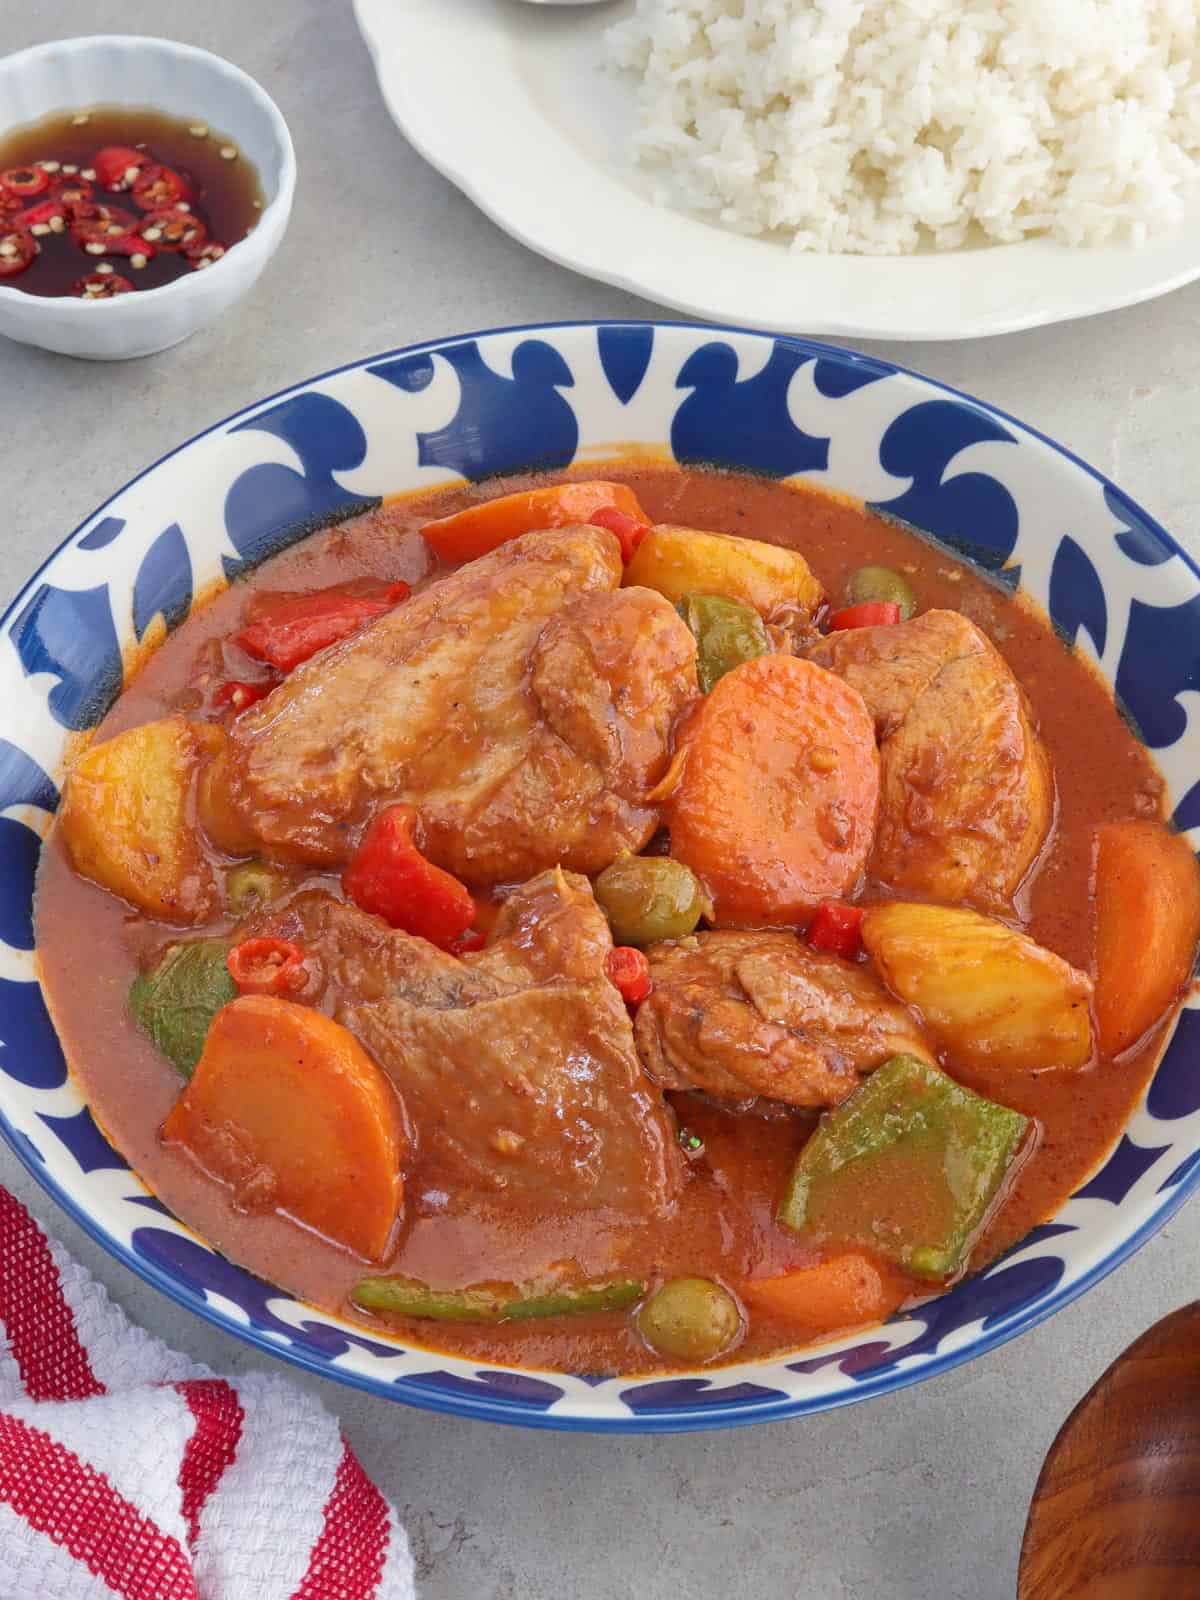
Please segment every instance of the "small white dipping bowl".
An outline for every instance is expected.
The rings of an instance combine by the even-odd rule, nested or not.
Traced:
[[[253,286],[284,235],[293,200],[296,171],[294,151],[287,126],[275,103],[249,75],[216,55],[188,45],[151,37],[99,35],[38,45],[0,60],[0,140],[17,128],[58,113],[104,105],[152,108],[193,122],[202,120],[232,141],[257,170],[266,203],[254,230],[204,271],[192,271],[166,285],[100,301],[32,295],[8,284],[0,284],[0,335],[63,354],[105,360],[143,356],[169,348],[214,321]]]

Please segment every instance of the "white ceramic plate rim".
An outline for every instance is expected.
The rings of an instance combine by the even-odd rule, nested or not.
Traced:
[[[1200,197],[1181,228],[1142,247],[1071,249],[1040,239],[986,249],[897,257],[791,255],[779,244],[736,236],[684,213],[657,207],[622,173],[619,159],[591,159],[578,138],[586,115],[571,108],[612,100],[592,48],[571,54],[570,28],[590,47],[618,13],[610,7],[528,6],[503,0],[353,0],[357,20],[375,62],[383,98],[395,121],[418,152],[511,236],[559,265],[702,318],[770,331],[904,341],[962,339],[1000,334],[1106,312],[1161,296],[1200,277]],[[577,82],[557,88],[554,79],[565,61]]]

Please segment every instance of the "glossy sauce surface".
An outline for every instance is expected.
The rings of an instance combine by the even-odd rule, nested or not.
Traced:
[[[61,114],[7,133],[0,141],[0,171],[29,167],[46,160],[59,164],[50,188],[19,204],[31,207],[52,199],[64,165],[92,171],[95,156],[102,147],[121,145],[142,151],[187,180],[195,194],[190,209],[205,228],[206,237],[229,248],[247,236],[262,213],[264,198],[256,168],[231,140],[206,125],[202,107],[192,119],[181,119],[153,109],[98,106]],[[161,286],[196,269],[183,253],[160,250],[140,268],[133,267],[128,254],[91,254],[71,235],[69,214],[63,231],[38,233],[39,252],[24,272],[0,278],[0,283],[41,297],[73,296],[79,279],[105,264],[140,290]],[[119,207],[140,222],[146,214],[127,192],[109,192],[96,180],[93,184],[95,201]],[[4,207],[0,204],[0,234],[5,231]],[[223,150],[236,151],[232,159],[221,154]],[[204,128],[202,137],[189,131]]]
[[[625,463],[605,466],[602,475],[630,483],[651,518],[758,538],[799,549],[834,597],[853,570],[867,563],[888,565],[906,574],[922,610],[948,606],[966,614],[993,639],[1028,694],[1054,765],[1058,819],[1046,848],[1019,897],[1018,911],[1029,934],[1087,972],[1092,967],[1091,830],[1099,821],[1162,814],[1162,787],[1152,762],[1117,712],[1106,687],[1033,608],[908,531],[843,501],[735,474]],[[180,1079],[129,1017],[125,998],[141,953],[164,942],[165,931],[73,873],[52,834],[41,871],[37,911],[39,946],[52,1011],[71,1065],[100,1123],[163,1202],[228,1255],[305,1300],[339,1311],[363,1264],[278,1215],[238,1215],[223,1189],[158,1140],[158,1128],[179,1092]],[[777,1226],[773,1216],[792,1163],[816,1119],[804,1112],[739,1115],[692,1094],[671,1096],[681,1121],[705,1141],[673,1219],[615,1231],[596,1218],[523,1217],[483,1208],[469,1219],[441,1215],[436,1195],[423,1193],[419,1171],[407,1175],[405,1216],[389,1270],[449,1286],[530,1276],[552,1262],[572,1257],[586,1273],[700,1274],[733,1283],[812,1258],[806,1243]],[[197,675],[244,676],[244,658],[226,645],[252,588],[313,588],[362,576],[420,582],[433,568],[417,530],[427,520],[534,480],[508,480],[405,499],[301,543],[214,599],[154,653],[98,731],[100,738],[174,710],[194,711],[202,699]],[[1162,1027],[1122,1058],[1075,1071],[951,1070],[975,1090],[1037,1118],[1040,1135],[971,1256],[976,1269],[1054,1211],[1107,1155],[1154,1068],[1166,1031]],[[405,1339],[473,1356],[583,1372],[641,1372],[671,1365],[650,1354],[625,1316],[600,1314],[496,1327],[400,1322]],[[756,1312],[732,1360],[797,1348],[804,1330]],[[77,932],[86,927],[88,962],[81,966]]]

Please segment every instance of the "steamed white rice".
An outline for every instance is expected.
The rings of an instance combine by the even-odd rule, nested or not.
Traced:
[[[983,240],[1007,242],[1044,232],[1067,244],[1135,243],[1178,224],[1200,175],[1200,0],[637,0],[635,14],[606,34],[610,60],[638,76],[641,124],[635,145],[638,160],[656,173],[656,199],[705,214],[738,233],[782,232],[798,250],[886,254]]]

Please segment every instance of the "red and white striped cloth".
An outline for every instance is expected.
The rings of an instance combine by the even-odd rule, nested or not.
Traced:
[[[414,1579],[406,1537],[393,1509],[367,1477],[332,1419],[319,1405],[278,1376],[249,1375],[235,1384],[212,1376],[129,1323],[100,1286],[39,1228],[19,1201],[0,1190],[0,1600],[412,1600]]]

